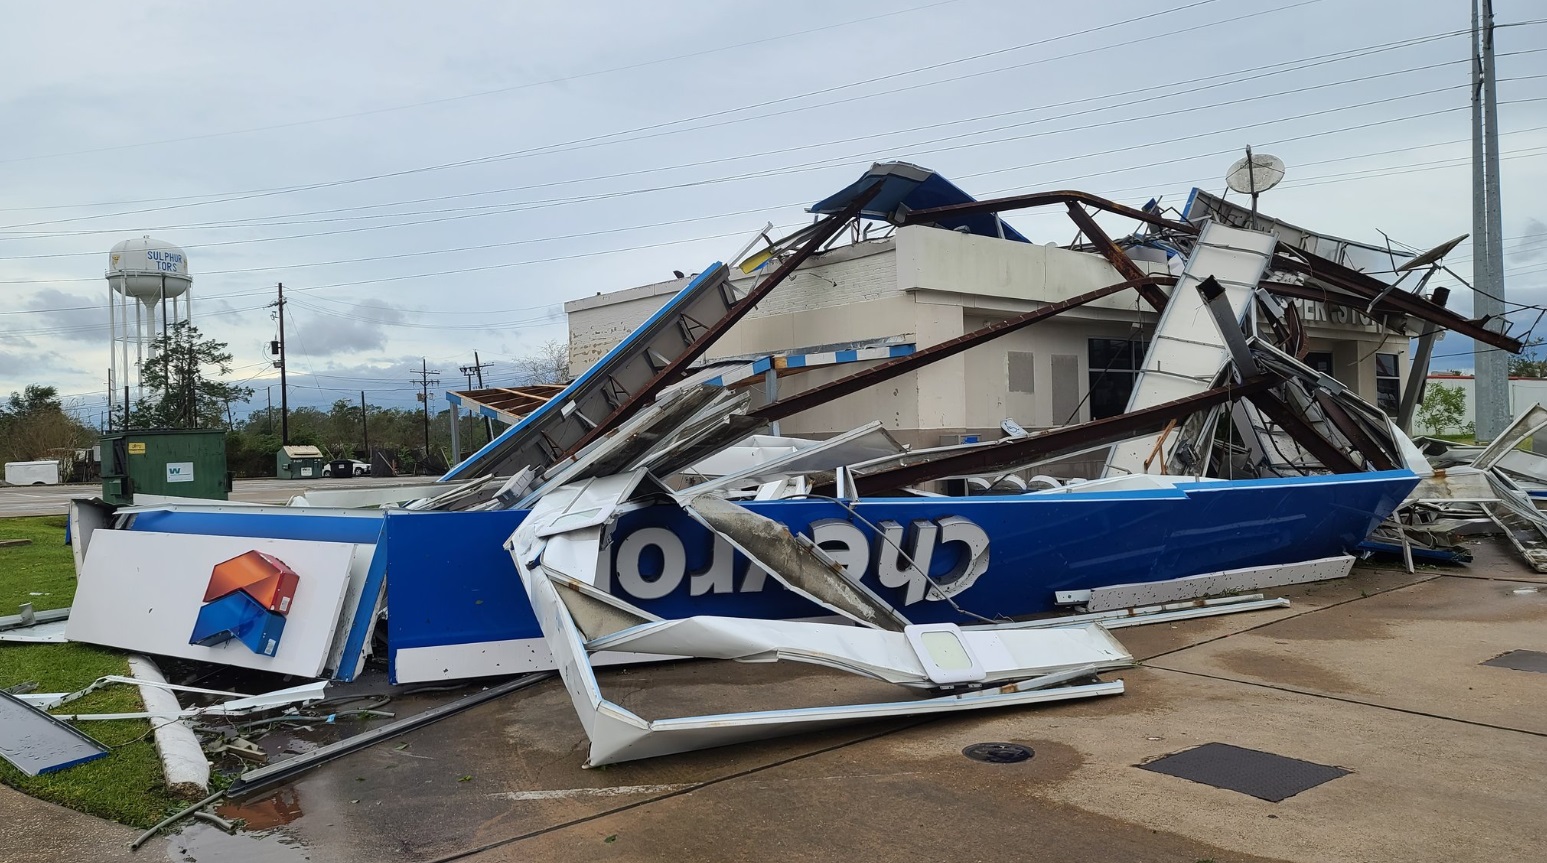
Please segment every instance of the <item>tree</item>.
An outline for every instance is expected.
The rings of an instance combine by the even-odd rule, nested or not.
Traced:
[[[65,412],[56,387],[30,383],[20,392],[12,392],[7,403],[0,410],[0,461],[26,461],[60,456],[62,450],[71,451],[91,445],[96,439],[96,432]]]
[[[517,358],[515,363],[523,385],[542,384],[563,384],[570,380],[569,368],[570,364],[568,343],[550,339],[531,353]]]
[[[188,322],[177,322],[154,340],[150,355],[141,365],[141,382],[147,393],[134,406],[129,422],[130,428],[215,428],[227,425],[232,403],[246,403],[254,393],[252,388],[226,382],[219,378],[230,374],[232,358],[226,343],[204,338],[197,328]],[[214,375],[207,373],[213,367]]]
[[[1547,377],[1547,360],[1538,355],[1538,349],[1547,342],[1547,337],[1538,336],[1531,339],[1526,339],[1520,353],[1510,358],[1510,377]]]
[[[1464,432],[1462,421],[1465,415],[1466,399],[1466,392],[1458,387],[1448,387],[1432,382],[1427,387],[1424,398],[1417,412],[1417,419],[1426,428],[1439,435],[1447,434],[1447,429],[1454,428]]]

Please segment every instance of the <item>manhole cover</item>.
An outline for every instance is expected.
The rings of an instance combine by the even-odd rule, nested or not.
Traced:
[[[1025,746],[1009,743],[989,742],[970,745],[963,749],[963,754],[969,758],[983,762],[1001,764],[1027,761],[1034,756],[1034,750]]]

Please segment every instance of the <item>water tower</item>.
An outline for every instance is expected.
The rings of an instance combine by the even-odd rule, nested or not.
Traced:
[[[167,242],[144,236],[119,242],[110,251],[106,278],[109,286],[110,340],[109,415],[125,416],[131,402],[130,387],[134,388],[133,398],[138,399],[143,393],[141,370],[144,363],[153,359],[157,336],[178,321],[191,321],[191,284],[186,255],[182,249]]]

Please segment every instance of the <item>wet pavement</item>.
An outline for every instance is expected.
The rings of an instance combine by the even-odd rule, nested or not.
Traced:
[[[1485,540],[1471,568],[1408,572],[1361,565],[1349,579],[1285,589],[1291,608],[1119,630],[1142,667],[1110,675],[1128,684],[1122,697],[915,721],[902,720],[586,770],[586,739],[561,684],[551,680],[331,762],[285,787],[220,807],[221,816],[245,820],[249,832],[232,838],[205,824],[192,825],[141,859],[370,861],[663,860],[910,859],[1096,861],[1505,861],[1538,859],[1547,839],[1541,800],[1547,791],[1547,675],[1480,665],[1509,649],[1547,650],[1547,580]],[[809,666],[682,662],[600,672],[608,696],[646,717],[830,703],[893,695],[892,687]],[[1277,803],[1147,770],[1138,765],[1212,741],[1346,769],[1349,773]],[[1017,742],[1035,753],[1020,764],[993,764],[964,758],[963,749],[980,742]],[[262,745],[277,756],[341,732],[273,734]],[[405,716],[456,694],[426,693],[396,698],[386,709]],[[108,825],[92,835],[111,860],[128,832]]]

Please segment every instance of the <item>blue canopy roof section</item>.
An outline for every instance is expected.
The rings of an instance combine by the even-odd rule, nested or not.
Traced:
[[[907,211],[972,202],[977,200],[942,176],[929,169],[903,162],[875,163],[859,180],[808,208],[809,213],[832,214],[841,210],[877,179],[884,181],[882,188],[861,213],[862,217],[892,222],[900,209]],[[991,212],[944,218],[937,223],[939,227],[952,230],[965,228],[969,233],[1029,243],[1026,237]]]

